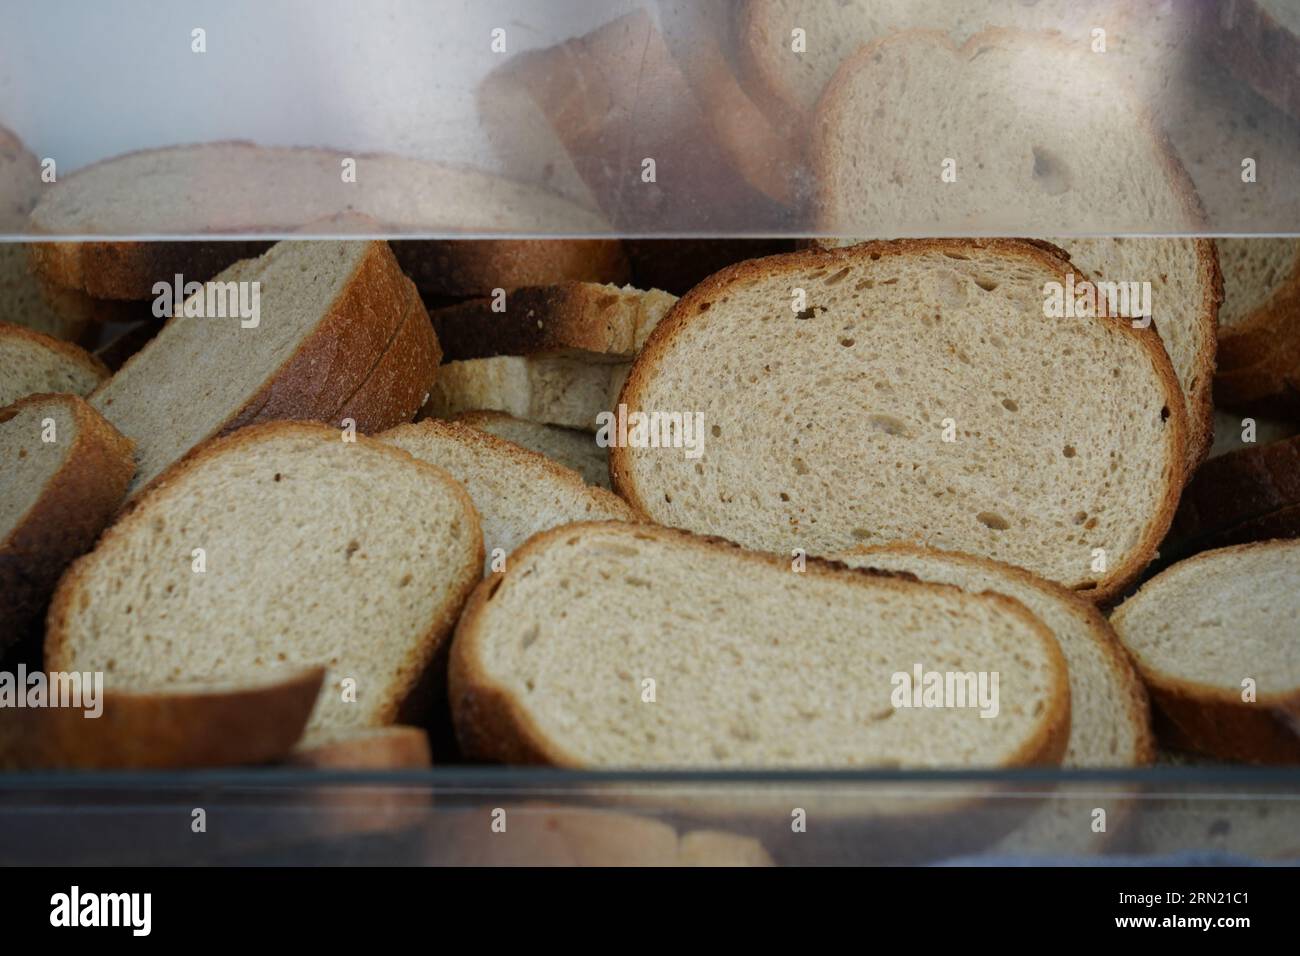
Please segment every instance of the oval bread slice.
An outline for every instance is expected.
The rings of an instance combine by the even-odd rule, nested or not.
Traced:
[[[0,656],[40,621],[55,585],[67,564],[90,548],[117,511],[134,470],[131,444],[81,398],[69,394],[33,395],[0,410]]]
[[[248,428],[207,444],[159,479],[63,578],[50,608],[45,645],[46,665],[55,670],[103,670],[110,680],[153,684],[212,679],[293,665],[325,665],[329,676],[310,727],[382,726],[424,705],[417,692],[479,574],[483,559],[480,525],[469,496],[447,473],[364,436],[345,442],[338,430],[310,423],[278,422]]]
[[[1069,731],[1069,690],[1062,653],[1044,624],[1009,597],[986,595],[809,560],[802,574],[781,558],[664,528],[604,522],[572,525],[541,533],[516,552],[505,574],[486,581],[476,590],[457,628],[449,674],[454,723],[463,751],[472,758],[576,767],[867,767],[1009,766],[1059,762]],[[971,698],[965,706],[915,707],[896,690],[918,665],[928,672],[1000,674],[995,716],[984,717]]]
[[[1115,595],[1148,564],[1171,518],[1184,475],[1185,407],[1172,366],[1154,330],[1103,317],[1046,317],[1047,290],[1083,279],[1053,247],[1012,240],[903,240],[768,258],[724,270],[683,297],[641,350],[619,399],[629,415],[678,415],[700,423],[695,458],[677,447],[632,447],[632,433],[609,449],[613,487],[657,523],[728,537],[744,546],[783,553],[830,554],[863,545],[902,540],[1004,560],[1103,601]]]
[[[1174,565],[1148,581],[1116,610],[1110,620],[1147,684],[1158,711],[1157,732],[1165,744],[1230,760],[1293,764],[1300,760],[1300,540],[1258,542],[1206,552]]]
[[[86,707],[0,708],[0,769],[169,769],[223,767],[269,763],[282,758],[300,737],[317,700],[324,675],[323,667],[275,670],[238,680],[183,683],[154,688],[111,683],[102,690],[102,712],[92,717]]]
[[[92,355],[73,344],[20,326],[0,322],[0,408],[26,396],[41,393],[65,393],[85,396],[97,387],[109,374],[107,367]]]

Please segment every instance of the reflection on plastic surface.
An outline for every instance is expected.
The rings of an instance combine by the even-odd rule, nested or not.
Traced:
[[[79,9],[75,20],[38,5],[14,11],[0,46],[0,119],[18,138],[1,140],[0,233],[61,236],[316,235],[826,235],[1290,233],[1300,230],[1300,7],[1292,0],[1139,0],[911,0],[579,3],[572,0],[436,0],[367,4],[271,2],[158,6],[137,2]],[[52,74],[45,64],[71,59],[76,68]]]

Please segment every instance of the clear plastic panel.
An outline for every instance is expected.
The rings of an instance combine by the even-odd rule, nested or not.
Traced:
[[[152,775],[11,775],[0,779],[0,865],[318,864],[323,865],[826,865],[1082,863],[1235,863],[1300,861],[1300,779],[1294,771],[1224,773],[1165,768],[1141,773],[857,774],[579,774],[551,771],[447,769],[426,773],[332,775],[270,771]]]
[[[341,0],[160,4],[122,0],[79,7],[13,3],[0,38],[0,123],[18,136],[0,150],[5,169],[3,234],[125,237],[215,235],[841,235],[1030,234],[1295,233],[1300,227],[1300,9],[1298,0],[911,0],[589,3],[578,0],[436,0],[355,4]]]

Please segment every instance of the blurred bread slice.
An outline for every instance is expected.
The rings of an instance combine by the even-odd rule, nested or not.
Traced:
[[[623,284],[629,280],[629,266],[621,241],[606,239],[497,239],[395,240],[391,244],[400,265],[426,296],[488,296],[497,288],[508,291],[524,286],[541,285],[571,281]]]
[[[290,766],[327,770],[375,770],[420,769],[432,766],[428,735],[418,727],[393,725],[385,727],[356,729],[344,731],[312,731],[304,736],[285,761]]]
[[[1225,295],[1219,339],[1219,361],[1214,394],[1219,404],[1239,412],[1300,419],[1300,239],[1251,237],[1216,239],[1224,274]]]
[[[0,124],[0,234],[24,234],[28,227],[28,215],[36,203],[41,186],[39,163],[14,132]]]

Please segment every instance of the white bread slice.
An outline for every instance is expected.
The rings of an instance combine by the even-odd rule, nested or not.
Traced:
[[[511,290],[520,287],[570,281],[623,284],[629,280],[629,264],[621,241],[605,239],[520,239],[498,240],[453,239],[449,240],[398,240],[391,243],[398,262],[425,295],[454,297],[491,295],[495,289]]]
[[[103,670],[110,681],[161,684],[184,680],[209,680],[294,665],[327,665],[327,684],[311,720],[311,728],[378,727],[427,707],[421,685],[479,574],[483,558],[480,524],[467,494],[447,473],[365,436],[344,442],[338,430],[311,422],[271,422],[207,443],[157,481],[62,578],[48,616],[44,658],[50,670]],[[194,550],[202,548],[205,570],[196,574]],[[355,682],[355,699],[349,702],[347,680]]]
[[[1145,690],[1109,624],[1097,609],[1068,590],[1017,567],[956,552],[939,551],[905,544],[863,547],[833,557],[851,567],[910,573],[922,580],[952,585],[975,594],[989,590],[1015,599],[1046,624],[1061,647],[1069,672],[1071,712],[1070,741],[1061,762],[1064,767],[1126,767],[1150,764],[1155,752]]]
[[[1174,372],[1155,332],[1115,318],[1045,318],[1044,289],[1080,277],[1053,247],[1012,240],[905,240],[775,257],[726,269],[683,297],[641,350],[619,399],[629,412],[701,414],[705,438],[701,457],[690,461],[678,449],[614,447],[609,450],[613,488],[652,520],[778,552],[835,553],[858,545],[904,540],[993,558],[1026,568],[1102,602],[1116,595],[1148,564],[1172,516],[1185,471],[1185,413]],[[805,291],[805,311],[795,314],[791,294]]]
[[[1064,223],[1074,235],[1192,231],[1201,224],[1200,206],[1192,184],[1148,109],[1109,68],[1107,57],[1074,49],[1054,36],[992,30],[976,35],[959,48],[941,34],[925,31],[896,34],[873,42],[844,63],[819,104],[811,148],[818,186],[819,228],[840,234],[915,236],[942,234],[1057,234]],[[954,159],[956,179],[945,176],[945,159]],[[988,135],[995,123],[1000,134]]]
[[[448,418],[465,411],[484,409],[503,412],[518,418],[593,432],[598,429],[597,416],[616,407],[617,398],[631,367],[629,363],[592,361],[588,355],[560,354],[521,356],[503,356],[446,363],[440,367],[421,416]]]
[[[580,474],[587,483],[608,489],[610,487],[607,449],[597,444],[592,433],[520,419],[504,413],[484,410],[475,410],[457,414],[452,420],[489,433],[539,453]]]
[[[1007,766],[1059,762],[1069,728],[1069,693],[1063,657],[1044,625],[1016,602],[999,595],[971,595],[949,587],[858,571],[811,559],[800,574],[784,559],[662,527],[609,523],[570,525],[539,534],[516,552],[505,575],[488,579],[475,591],[457,628],[448,675],[453,717],[463,752],[473,758],[579,767],[865,767]],[[927,669],[1000,672],[1000,716],[985,720],[975,709],[894,707],[894,674],[911,672],[918,663]],[[647,680],[654,680],[654,698],[646,702]]]
[[[1147,684],[1158,712],[1157,732],[1167,745],[1231,760],[1291,764],[1300,759],[1300,657],[1297,653],[1297,623],[1300,617],[1300,540],[1258,542],[1206,552],[1172,566],[1150,580],[1112,614],[1111,622]]]
[[[1204,458],[1212,441],[1212,388],[1215,365],[1217,318],[1223,296],[1223,284],[1213,239],[1170,238],[1055,238],[1047,240],[1068,253],[1072,264],[1093,282],[1150,283],[1152,320],[1170,358],[1183,392],[1188,421],[1188,470],[1190,474]],[[825,249],[850,245],[863,240],[845,239],[819,239],[814,242]],[[1138,303],[1130,302],[1127,312],[1120,301],[1115,313],[1136,316]]]
[[[101,715],[89,719],[82,708],[0,709],[0,769],[115,769],[122,770],[212,768],[270,763],[284,758],[300,737],[317,700],[324,676],[324,668],[286,668],[246,675],[238,680],[180,683],[157,687],[110,684],[104,686]]]
[[[428,736],[425,731],[417,727],[393,725],[385,727],[310,732],[303,737],[285,761],[287,765],[320,769],[365,770],[421,769],[433,766]]]
[[[1187,411],[1187,465],[1189,474],[1204,460],[1213,441],[1213,383],[1215,371],[1218,317],[1224,297],[1224,284],[1213,240],[1177,237],[1115,238],[1050,239],[1068,252],[1072,262],[1090,281],[1150,282],[1152,319],[1178,378]]]
[[[137,442],[138,469],[132,495],[201,441],[251,423],[281,418],[337,420],[339,411],[375,368],[418,297],[383,242],[282,242],[258,259],[235,264],[214,282],[260,282],[260,322],[246,329],[240,317],[175,317],[89,400],[118,428]],[[383,428],[402,420],[380,415],[370,426]]]
[[[622,499],[603,489],[586,484],[578,474],[525,447],[457,422],[428,419],[414,424],[402,425],[375,436],[378,440],[402,449],[417,459],[443,468],[465,487],[479,512],[485,546],[485,574],[504,569],[504,559],[537,532],[573,522],[608,520],[636,521],[639,517]]]
[[[39,393],[65,393],[85,396],[108,377],[108,369],[97,359],[74,344],[19,326],[0,322],[0,408],[26,396]]]
[[[0,570],[0,655],[40,621],[54,587],[67,564],[87,550],[118,509],[134,469],[131,444],[82,399],[69,394],[32,395],[0,410]]]
[[[0,126],[0,234],[19,234],[26,231],[28,215],[36,203],[40,188],[40,168],[35,156],[31,154],[16,135],[4,126]]]
[[[493,299],[482,298],[432,311],[431,316],[447,361],[483,358],[498,355],[524,355],[562,350],[577,350],[631,361],[655,326],[675,303],[678,297],[659,291],[582,282],[565,282],[559,284],[518,288],[505,297],[505,311],[493,311]]]
[[[648,10],[638,8],[588,33],[548,48],[529,50],[513,56],[482,80],[477,96],[481,122],[505,170],[520,180],[538,182],[584,205],[600,207],[619,232],[684,232],[743,233],[775,228],[788,217],[788,208],[751,184],[736,166],[755,170],[754,179],[765,186],[782,185],[761,173],[786,141],[754,127],[715,125],[706,113]],[[643,179],[646,158],[655,160],[653,181]],[[733,164],[729,149],[740,159]]]
[[[1214,392],[1221,405],[1248,413],[1272,413],[1300,419],[1300,239],[1252,237],[1217,239],[1224,276],[1225,294],[1219,338],[1219,360]]]

